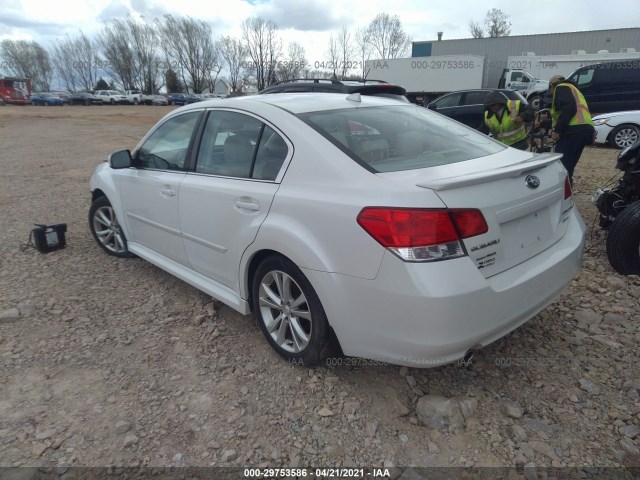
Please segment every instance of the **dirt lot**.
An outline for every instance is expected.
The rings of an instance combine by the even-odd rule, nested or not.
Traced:
[[[560,300],[517,331],[480,352],[471,367],[452,365],[427,371],[333,357],[322,368],[306,369],[283,362],[269,347],[251,318],[242,316],[142,260],[115,259],[104,254],[93,241],[88,228],[89,175],[111,150],[134,147],[148,128],[173,107],[0,107],[0,390],[0,466],[240,466],[327,467],[523,466],[537,467],[640,466],[640,369],[638,364],[640,279],[618,276],[607,263],[601,232],[592,227],[596,212],[589,199],[596,188],[614,175],[616,150],[590,147],[577,167],[574,198],[590,229],[583,270]],[[67,248],[47,255],[18,249],[27,239],[33,223],[68,223]],[[443,395],[460,415],[444,416],[441,428],[425,426],[425,413],[418,400],[427,395]],[[424,478],[419,471],[403,472],[404,478]]]

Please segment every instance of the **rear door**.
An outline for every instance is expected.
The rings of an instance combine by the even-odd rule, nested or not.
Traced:
[[[180,188],[179,209],[185,248],[191,268],[238,293],[239,289],[239,267],[242,254],[254,240],[260,226],[266,217],[278,187],[279,174],[281,167],[292,151],[284,136],[258,119],[245,113],[226,110],[211,110],[208,115],[200,143],[195,171],[187,175]]]
[[[472,128],[477,129],[482,123],[484,119],[484,111],[485,113],[484,101],[489,91],[485,90],[478,90],[465,92],[461,101],[461,105],[455,118],[458,121]]]

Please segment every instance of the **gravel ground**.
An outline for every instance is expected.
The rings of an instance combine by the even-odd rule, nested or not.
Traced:
[[[323,367],[308,369],[286,363],[270,349],[251,317],[241,315],[140,259],[118,259],[105,255],[92,240],[87,223],[89,203],[88,179],[93,169],[112,150],[134,146],[150,126],[173,107],[26,107],[0,106],[0,262],[0,466],[99,466],[402,467],[451,466],[484,467],[525,466],[533,467],[640,466],[640,369],[638,365],[640,279],[617,275],[607,263],[602,234],[593,224],[596,214],[589,200],[596,188],[614,175],[615,149],[587,148],[575,174],[575,200],[589,227],[584,268],[560,299],[518,330],[478,353],[471,366],[451,365],[434,369],[410,369],[332,356]],[[33,223],[68,223],[66,249],[45,255],[32,250],[20,252]],[[419,471],[399,470],[392,477],[425,478]]]

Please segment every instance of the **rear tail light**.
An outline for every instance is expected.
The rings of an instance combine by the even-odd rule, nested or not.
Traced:
[[[467,255],[460,240],[486,233],[488,228],[482,213],[476,209],[415,209],[376,207],[365,207],[357,217],[358,224],[377,241],[405,261],[429,261],[455,258]]]
[[[568,175],[565,179],[564,190],[564,200],[565,200],[569,199],[572,195],[572,191],[571,182]]]

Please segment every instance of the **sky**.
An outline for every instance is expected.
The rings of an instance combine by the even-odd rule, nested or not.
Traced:
[[[509,16],[511,23],[511,35],[517,35],[640,27],[640,0],[584,0],[580,2],[569,2],[541,0],[526,2],[495,0],[491,4],[474,0],[385,0],[229,0],[219,1],[165,0],[59,0],[47,4],[40,0],[11,0],[0,7],[0,39],[35,40],[48,48],[67,34],[72,36],[82,31],[92,38],[109,19],[122,17],[129,13],[151,19],[167,14],[189,16],[209,22],[215,35],[229,35],[239,37],[243,20],[254,15],[275,21],[279,28],[285,52],[287,43],[294,41],[304,46],[309,64],[325,61],[329,36],[345,26],[351,30],[368,25],[378,13],[385,12],[399,17],[406,31],[414,41],[436,40],[438,32],[443,32],[443,39],[469,38],[469,21],[482,22],[488,8],[499,8]]]

